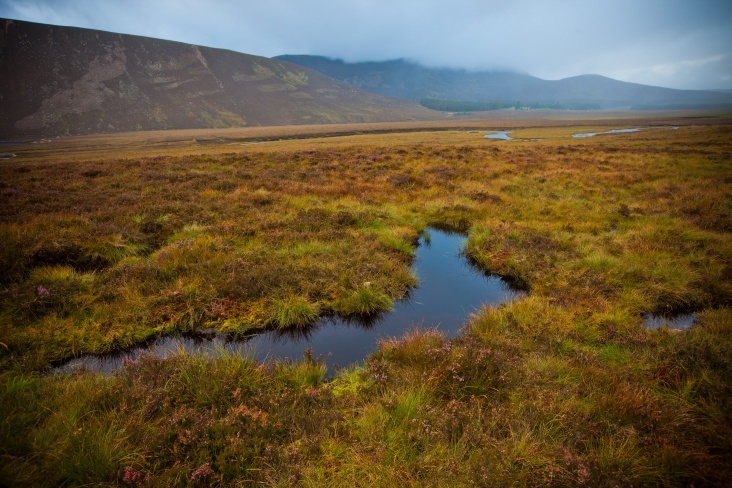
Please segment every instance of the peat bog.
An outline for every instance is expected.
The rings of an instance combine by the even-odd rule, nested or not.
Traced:
[[[523,292],[513,289],[498,276],[489,276],[472,266],[461,253],[464,236],[435,229],[428,229],[417,247],[413,266],[419,285],[409,292],[408,296],[395,304],[393,309],[370,316],[348,318],[336,317],[323,317],[309,327],[271,331],[240,339],[203,333],[157,338],[147,345],[136,347],[124,352],[76,358],[55,368],[55,372],[66,373],[82,368],[92,371],[108,373],[121,369],[127,361],[138,360],[142,354],[163,358],[183,351],[190,354],[204,354],[211,358],[223,354],[252,358],[258,361],[281,361],[302,359],[305,353],[316,358],[321,358],[331,371],[362,361],[376,350],[379,341],[402,336],[411,330],[423,330],[433,328],[449,337],[455,336],[471,314],[478,312],[482,306],[497,306],[509,300],[521,297]]]
[[[273,486],[504,486],[509,484],[575,486],[724,486],[732,476],[732,262],[731,118],[707,115],[642,121],[516,121],[517,138],[507,145],[481,136],[506,124],[480,126],[481,133],[458,131],[394,132],[282,141],[259,145],[175,143],[156,156],[154,146],[129,144],[153,135],[96,136],[99,154],[77,139],[12,149],[18,157],[0,163],[0,469],[0,485],[234,486],[255,483]],[[481,271],[505,277],[531,291],[501,305],[477,309],[457,333],[430,328],[393,333],[360,363],[336,371],[320,351],[284,353],[296,360],[265,362],[225,350],[210,357],[181,350],[166,358],[142,357],[109,376],[82,371],[49,375],[52,364],[73,357],[124,350],[164,336],[205,333],[242,338],[254,332],[304,330],[333,315],[354,318],[418,306],[419,281],[449,284],[444,272],[422,276],[411,267],[426,246],[418,246],[420,236],[431,227],[465,233],[464,254]],[[646,316],[658,310],[696,311],[692,327],[682,331],[647,328]],[[572,138],[584,128],[602,131],[637,126],[645,130],[619,136]],[[442,240],[459,237],[433,233],[433,250]],[[337,327],[337,331],[360,333],[361,327]]]

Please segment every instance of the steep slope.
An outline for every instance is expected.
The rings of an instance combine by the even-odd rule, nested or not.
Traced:
[[[229,51],[163,40],[91,30],[0,19],[0,139],[28,135],[79,134],[139,130],[224,127],[238,126],[391,121],[435,117],[415,103],[392,99],[366,92],[307,68],[276,60]]]
[[[618,81],[597,75],[583,75],[555,81],[544,80],[525,74],[506,72],[471,72],[462,70],[429,68],[403,60],[376,62],[350,63],[318,56],[298,55],[284,55],[274,58],[308,67],[332,77],[378,94],[412,100],[427,98],[473,101],[521,101],[527,103],[539,102],[543,104],[566,103],[586,103],[597,104],[605,108],[626,107],[637,105],[672,105],[732,104],[732,95],[718,92],[668,89]]]

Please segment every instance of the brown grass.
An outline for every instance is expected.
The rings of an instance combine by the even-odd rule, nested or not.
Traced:
[[[619,120],[537,121],[529,134],[542,141],[492,141],[465,130],[377,133],[232,146],[234,139],[202,145],[183,143],[155,152],[163,134],[69,139],[57,154],[50,145],[35,145],[0,163],[0,311],[0,419],[0,483],[15,485],[133,484],[154,486],[247,484],[329,486],[559,485],[563,486],[724,485],[732,474],[731,316],[732,190],[729,168],[732,140],[729,119]],[[301,363],[261,366],[240,357],[143,359],[116,376],[43,376],[51,361],[81,352],[116,349],[160,333],[208,327],[235,332],[257,327],[304,326],[318,313],[385,309],[416,283],[409,270],[415,239],[428,224],[468,231],[467,254],[483,269],[513,278],[531,290],[528,296],[498,309],[486,308],[470,319],[464,334],[450,341],[431,330],[384,342],[377,354],[326,382],[324,366],[306,357]],[[645,330],[644,313],[698,311],[696,326],[686,332]],[[583,127],[651,126],[656,122],[683,127],[577,140],[567,136]]]

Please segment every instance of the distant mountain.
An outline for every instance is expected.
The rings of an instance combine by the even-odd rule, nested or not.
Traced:
[[[387,96],[417,101],[425,98],[482,102],[493,101],[536,103],[544,105],[565,104],[591,104],[606,108],[628,108],[632,106],[701,105],[732,104],[732,94],[708,91],[679,90],[649,86],[619,81],[597,75],[582,75],[555,81],[544,80],[530,75],[510,72],[475,72],[451,69],[429,68],[402,59],[393,61],[351,63],[319,56],[299,55],[284,55],[273,58],[311,68],[334,78],[371,92]]]
[[[12,20],[0,19],[0,140],[29,135],[79,134],[139,130],[299,124],[369,122],[433,118],[433,113],[413,102],[393,99],[367,92],[325,76],[316,71],[282,61],[224,50],[197,46],[163,40],[70,27],[63,27]]]

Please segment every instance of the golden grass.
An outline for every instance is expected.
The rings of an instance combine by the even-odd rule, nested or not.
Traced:
[[[49,139],[37,138],[35,142],[6,147],[9,151],[28,161],[67,161],[74,162],[114,158],[171,155],[217,154],[262,149],[261,143],[267,143],[267,149],[292,148],[313,144],[317,145],[378,144],[407,137],[410,132],[440,131],[430,137],[441,137],[441,132],[466,132],[470,131],[521,130],[521,137],[530,138],[568,136],[575,132],[599,128],[605,129],[644,126],[663,126],[728,124],[729,113],[723,111],[706,113],[664,111],[643,113],[629,112],[496,111],[431,121],[351,124],[329,124],[208,129],[175,130],[58,137]],[[393,133],[394,139],[380,137]],[[364,134],[376,137],[363,138]]]
[[[19,157],[0,163],[0,280],[0,389],[0,485],[114,484],[165,486],[182,484],[348,486],[540,485],[723,485],[732,475],[731,325],[732,187],[729,170],[732,135],[728,119],[528,120],[517,114],[515,119],[460,121],[460,129],[345,135],[232,146],[253,133],[215,132],[230,139],[202,144],[181,142],[188,134],[139,134],[72,139],[15,150]],[[260,327],[304,326],[318,313],[362,314],[387,309],[417,283],[409,270],[416,238],[429,225],[466,230],[468,256],[483,269],[509,277],[530,289],[529,295],[498,309],[485,308],[470,319],[464,334],[450,341],[433,331],[420,331],[386,342],[366,361],[324,382],[325,366],[309,357],[298,363],[263,366],[233,355],[214,360],[182,354],[167,360],[143,359],[116,376],[43,376],[51,361],[75,354],[117,349],[160,333],[210,326],[233,334]],[[696,325],[685,333],[643,328],[644,313],[699,311]],[[680,130],[650,129],[636,133],[576,140],[572,130],[679,124]],[[510,128],[540,141],[493,141],[471,127]]]

